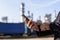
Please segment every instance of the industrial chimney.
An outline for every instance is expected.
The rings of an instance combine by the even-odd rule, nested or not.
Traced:
[[[20,22],[23,22],[23,17],[22,16],[24,13],[24,3],[21,3],[20,8]]]

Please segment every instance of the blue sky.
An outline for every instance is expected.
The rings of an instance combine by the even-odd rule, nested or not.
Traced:
[[[54,10],[56,10],[57,15],[60,10],[60,0],[0,0],[0,20],[1,22],[1,18],[5,16],[9,16],[8,17],[9,22],[20,22],[20,6],[22,2],[25,3],[25,13],[26,15],[28,10],[29,10],[31,14],[32,12],[34,15],[34,20],[36,21],[39,15],[40,17],[41,15],[41,19],[43,22],[45,14],[50,14],[51,12],[53,21],[54,19]]]

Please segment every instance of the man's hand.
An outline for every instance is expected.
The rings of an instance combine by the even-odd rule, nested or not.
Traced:
[[[50,25],[49,23],[42,23],[40,27],[41,28],[41,32],[42,31],[50,30],[49,24]]]

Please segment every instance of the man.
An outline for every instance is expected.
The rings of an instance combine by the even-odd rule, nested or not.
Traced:
[[[24,15],[23,14],[25,24],[29,27],[28,28],[32,29],[39,32],[42,31],[51,30],[52,33],[53,31],[54,36],[54,40],[60,40],[60,12],[59,12],[57,17],[54,22],[51,22],[51,23],[47,25],[49,27],[45,27],[47,26],[45,24],[47,23],[43,24],[44,23],[37,25],[39,24],[35,22],[30,20]]]

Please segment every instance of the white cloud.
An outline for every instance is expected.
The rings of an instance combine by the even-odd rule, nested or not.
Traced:
[[[50,6],[56,4],[58,2],[60,2],[60,0],[53,0],[53,1],[41,4],[36,3],[38,4],[33,3],[29,0],[27,0],[28,6],[29,8],[34,7],[40,7],[41,8]]]
[[[50,6],[55,4],[56,3],[60,1],[60,0],[57,0],[49,2],[46,6]]]

